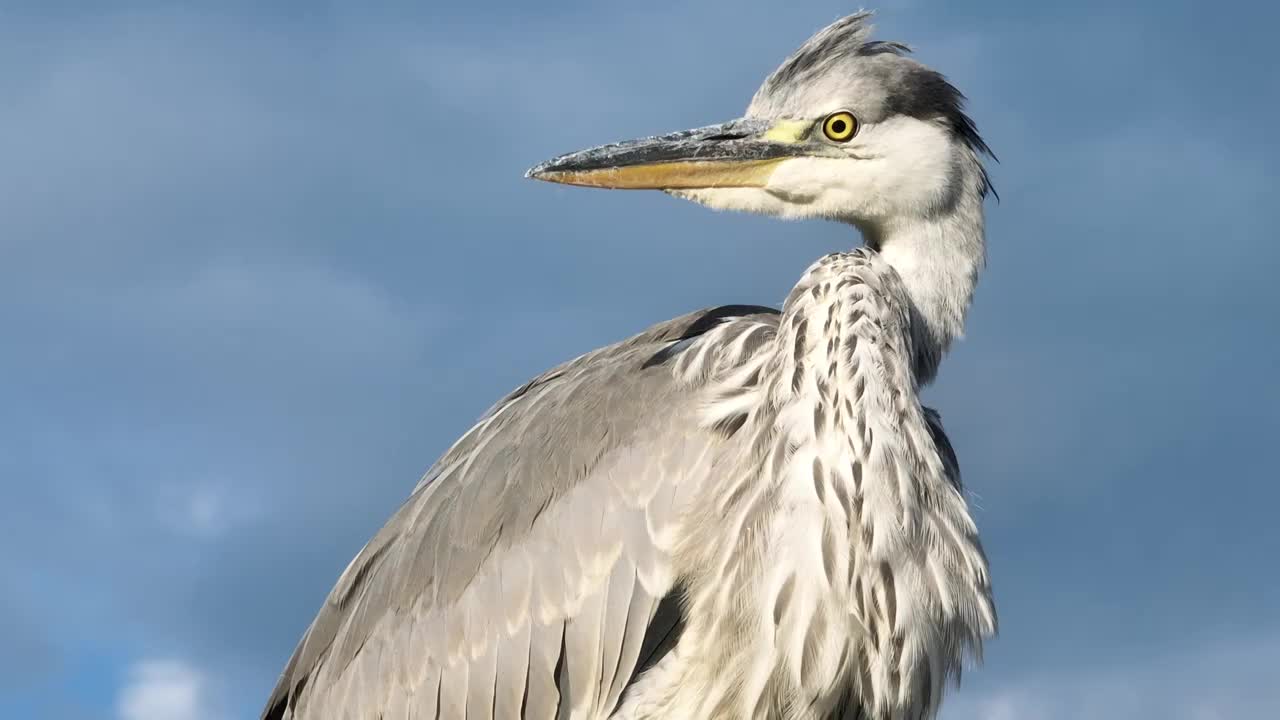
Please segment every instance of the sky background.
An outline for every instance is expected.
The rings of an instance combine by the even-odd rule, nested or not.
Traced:
[[[525,168],[567,150],[738,117],[764,75],[811,33],[857,5],[731,1],[404,3],[0,2],[0,552],[0,716],[17,719],[226,720],[253,718],[331,583],[432,462],[494,399],[549,366],[693,308],[726,303],[778,304],[811,260],[859,241],[848,227],[714,213],[658,194],[594,192],[524,181]],[[1280,716],[1280,470],[1276,469],[1280,408],[1280,226],[1276,3],[928,2],[881,2],[878,37],[905,40],[970,96],[972,115],[1002,162],[991,170],[1002,201],[989,203],[989,262],[967,330],[926,398],[945,416],[992,562],[1002,633],[941,714],[953,720],[1215,719]]]

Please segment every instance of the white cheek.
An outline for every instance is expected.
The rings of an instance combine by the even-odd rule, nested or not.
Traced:
[[[770,177],[766,187],[768,193],[789,203],[810,204],[820,201],[827,193],[844,184],[849,162],[843,159],[827,158],[795,158],[780,163]]]
[[[888,212],[920,211],[935,206],[940,200],[953,170],[952,144],[945,129],[935,123],[911,118],[898,117],[871,128],[865,141],[870,159],[858,162],[852,174],[859,178],[852,183],[861,186],[867,200]]]
[[[875,199],[872,184],[875,172],[864,172],[863,161],[852,158],[800,158],[783,162],[770,178],[767,188],[768,192],[780,199],[788,210],[785,215],[849,219],[865,217],[874,212]]]

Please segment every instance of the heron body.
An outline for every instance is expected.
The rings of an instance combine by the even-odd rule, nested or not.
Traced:
[[[905,46],[869,41],[865,14],[843,19],[813,36],[765,82],[742,121],[570,154],[533,169],[534,177],[573,184],[658,189],[715,207],[841,220],[861,229],[866,246],[820,259],[807,270],[779,311],[732,305],[685,315],[555,368],[500,401],[434,465],[401,508],[348,566],[291,658],[264,712],[264,718],[572,718],[644,720],[652,718],[932,718],[948,684],[996,627],[987,565],[962,492],[956,459],[936,414],[917,395],[960,330],[983,259],[982,200],[989,187],[979,156],[987,150],[959,106],[960,96],[941,76],[905,57]]]

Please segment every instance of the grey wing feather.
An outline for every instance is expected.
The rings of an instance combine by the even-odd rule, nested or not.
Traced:
[[[650,665],[678,633],[680,619],[667,552],[657,538],[675,519],[680,494],[697,484],[709,468],[719,436],[699,430],[693,390],[675,379],[669,361],[723,322],[748,315],[775,324],[770,308],[728,306],[686,315],[555,368],[503,398],[431,468],[409,498],[345,570],[293,654],[264,710],[263,720],[324,717],[527,718],[608,714],[637,673]]]

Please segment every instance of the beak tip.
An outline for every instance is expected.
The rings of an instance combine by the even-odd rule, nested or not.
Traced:
[[[547,181],[552,180],[549,176],[552,172],[550,162],[542,162],[528,169],[524,174],[524,178]]]

